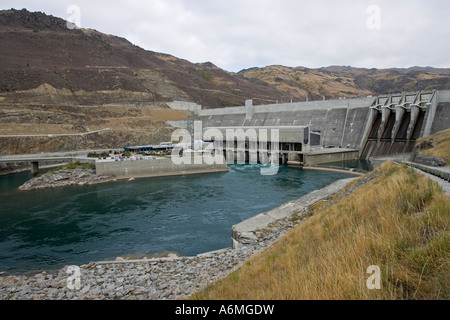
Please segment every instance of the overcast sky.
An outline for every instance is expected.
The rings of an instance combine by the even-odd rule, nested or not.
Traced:
[[[294,67],[299,66],[314,68],[337,65],[372,68],[405,67],[415,66],[450,67],[450,5],[448,0],[318,0],[314,1],[286,0],[131,0],[124,1],[63,0],[0,0],[0,9],[25,9],[41,12],[77,22],[83,28],[92,28],[104,33],[120,36],[147,50],[166,53],[194,62],[204,62],[209,61],[226,70],[236,72],[244,68],[259,67],[276,64]]]

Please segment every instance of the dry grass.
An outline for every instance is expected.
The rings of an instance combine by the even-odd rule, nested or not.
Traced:
[[[424,156],[431,156],[440,157],[444,159],[448,166],[450,163],[450,128],[439,132],[431,136],[422,138],[417,141],[417,144],[423,143],[425,141],[432,141],[433,147],[428,149],[422,149],[418,152]]]
[[[375,178],[332,206],[316,209],[312,216],[289,233],[274,246],[249,261],[241,268],[223,280],[211,286],[204,291],[193,296],[194,299],[382,299],[450,299],[449,280],[450,236],[449,232],[450,214],[450,198],[444,194],[434,182],[406,167],[388,162],[371,173]],[[368,277],[367,268],[372,265],[380,266],[381,273],[381,289],[369,290],[366,285]]]
[[[314,96],[322,98],[322,95],[326,95],[329,98],[333,97],[335,98],[343,96],[350,97],[357,97],[366,96],[373,93],[371,91],[359,88],[354,82],[354,78],[341,75],[339,78],[335,75],[329,75],[318,70],[297,69],[293,69],[289,67],[274,65],[260,69],[260,68],[245,70],[245,77],[255,78],[263,81],[283,92],[286,92],[295,97],[308,97]]]
[[[76,134],[84,132],[110,128],[115,131],[124,131],[128,133],[136,131],[149,133],[156,132],[159,128],[167,127],[166,120],[185,120],[187,117],[187,111],[166,108],[150,107],[124,107],[110,106],[106,107],[102,106],[96,107],[73,107],[67,110],[57,108],[46,110],[21,109],[19,113],[14,105],[13,107],[4,107],[2,116],[7,117],[15,118],[12,122],[6,123],[1,123],[0,130],[0,135],[22,135],[45,134]],[[16,116],[17,112],[21,116]]]

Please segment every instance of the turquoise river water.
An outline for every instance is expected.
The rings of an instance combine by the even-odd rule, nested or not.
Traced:
[[[259,213],[270,210],[282,204],[350,175],[345,173],[298,169],[281,166],[275,176],[261,176],[259,165],[230,165],[230,172],[155,178],[146,178],[129,181],[124,180],[89,186],[75,186],[19,192],[18,187],[33,176],[27,172],[0,177],[0,271],[7,271],[11,274],[39,271],[51,271],[59,269],[66,265],[80,265],[94,261],[114,259],[118,256],[146,256],[165,251],[174,251],[182,255],[192,255],[231,246],[231,226]]]

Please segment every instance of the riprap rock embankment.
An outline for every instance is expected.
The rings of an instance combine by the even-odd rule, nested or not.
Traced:
[[[139,299],[180,299],[188,297],[239,268],[248,259],[271,246],[296,225],[300,223],[310,215],[309,208],[303,208],[302,210],[293,212],[255,232],[254,240],[247,244],[243,244],[234,249],[229,248],[191,257],[160,258],[136,260],[116,259],[118,261],[93,262],[79,267],[80,283],[79,288],[69,288],[68,282],[70,274],[67,266],[60,270],[53,273],[42,272],[33,276],[13,275],[0,277],[0,299],[11,299],[15,300],[32,299],[48,299],[52,300],[79,299],[99,300],[120,299],[132,300]],[[324,193],[315,200],[337,201],[330,197],[333,192],[328,188],[324,188],[329,191]],[[355,185],[345,191],[340,197],[344,196],[356,188],[366,183],[368,178],[364,177]]]
[[[95,169],[76,168],[74,169],[61,169],[56,172],[42,175],[34,178],[28,181],[18,188],[21,190],[28,190],[48,188],[65,186],[72,185],[87,185],[110,181],[115,178],[112,176],[100,176],[96,175]]]

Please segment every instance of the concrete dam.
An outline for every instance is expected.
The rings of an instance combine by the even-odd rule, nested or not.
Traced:
[[[183,108],[191,113],[191,118],[202,122],[203,128],[263,128],[308,127],[310,136],[306,138],[308,146],[300,147],[291,142],[291,148],[280,148],[280,150],[295,151],[302,150],[302,157],[295,159],[304,164],[315,164],[350,159],[342,156],[322,156],[333,154],[331,150],[335,150],[335,155],[352,151],[353,158],[368,160],[373,157],[406,153],[412,153],[416,139],[450,128],[450,90],[444,91],[427,91],[408,93],[389,94],[373,97],[299,102],[262,105],[253,105],[252,100],[247,100],[243,106],[201,110],[201,106],[191,103],[175,102],[169,105],[173,108],[179,109]]]

